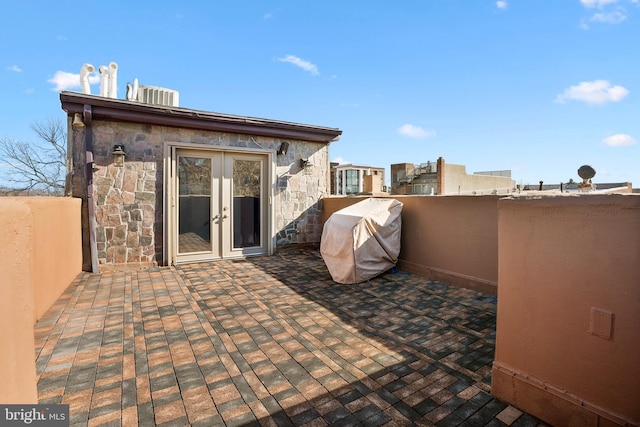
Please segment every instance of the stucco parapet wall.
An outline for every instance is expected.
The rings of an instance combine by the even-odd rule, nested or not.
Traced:
[[[81,270],[81,245],[80,218],[81,200],[65,197],[0,197],[0,258],[2,262],[0,269],[0,367],[0,403],[15,404],[38,403],[35,357],[34,330],[33,326],[60,296]]]
[[[627,199],[630,204],[640,202],[640,194],[630,193],[559,193],[540,193],[530,194],[514,194],[508,197],[501,197],[501,202],[523,203],[524,202],[542,202],[562,204],[563,203],[575,203],[574,200],[580,200],[585,204],[600,204],[606,201],[609,203],[626,203],[621,200]]]
[[[568,197],[548,196],[505,198],[498,202],[499,277],[496,348],[493,367],[492,394],[552,425],[640,425],[640,383],[640,310],[639,266],[640,241],[640,196],[633,194],[599,194]]]
[[[617,194],[623,195],[626,194],[638,194],[631,191],[629,185],[625,187],[613,187],[604,189],[585,191],[584,192],[572,189],[562,191],[558,190],[522,190],[522,192],[514,191],[511,195],[512,198],[537,199],[547,197],[589,197],[610,195]]]
[[[621,218],[627,215],[637,215],[640,210],[640,194],[611,193],[609,194],[578,194],[568,195],[522,196],[501,198],[498,203],[499,212],[503,210],[515,209],[519,210],[528,209],[535,211],[543,210],[543,215],[561,218],[565,216],[580,218],[607,216]]]
[[[90,105],[93,120],[102,119],[140,123],[233,133],[240,133],[278,138],[295,139],[313,142],[329,143],[337,140],[342,133],[341,129],[244,116],[240,116],[175,107],[152,105],[79,93],[62,91],[60,95],[62,109],[70,114],[77,113],[83,113],[85,105]]]

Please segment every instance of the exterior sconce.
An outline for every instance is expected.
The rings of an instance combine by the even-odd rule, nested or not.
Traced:
[[[78,128],[86,127],[82,119],[82,117],[80,113],[76,113],[75,112],[74,117],[72,124],[72,127],[77,129]]]
[[[124,150],[124,145],[122,144],[115,144],[113,148],[112,154],[113,156],[113,162],[114,166],[119,167],[123,167],[124,165],[124,161],[126,154]]]
[[[286,155],[288,150],[289,144],[288,142],[282,142],[280,145],[279,149],[277,151],[277,155]]]
[[[305,168],[309,163],[310,162],[306,159],[302,159],[302,157],[299,161],[299,164],[301,168]]]

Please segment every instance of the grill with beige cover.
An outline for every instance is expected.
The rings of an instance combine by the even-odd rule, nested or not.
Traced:
[[[394,199],[385,199],[369,198],[333,213],[325,223],[321,239],[320,251],[324,261],[334,281],[344,284],[353,284],[366,281],[390,269],[396,265],[400,249],[402,203]]]

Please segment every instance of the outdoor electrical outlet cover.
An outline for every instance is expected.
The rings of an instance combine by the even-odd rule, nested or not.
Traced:
[[[590,327],[589,332],[593,335],[603,338],[608,339],[612,338],[613,327],[613,323],[614,313],[594,307],[592,307],[590,314]]]

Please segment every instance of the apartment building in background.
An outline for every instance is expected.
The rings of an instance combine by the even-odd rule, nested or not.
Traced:
[[[385,184],[385,169],[376,167],[350,164],[340,164],[333,162],[330,165],[330,191],[332,195],[368,194],[381,193],[386,192]]]

